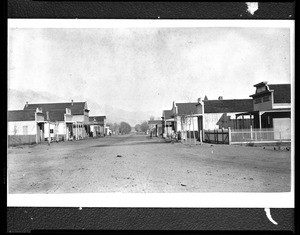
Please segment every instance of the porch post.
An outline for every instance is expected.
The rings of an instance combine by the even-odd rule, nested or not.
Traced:
[[[231,129],[232,128],[228,127],[228,136],[229,146],[231,143]]]
[[[261,112],[258,113],[259,119],[259,129],[261,129]]]
[[[76,121],[76,138],[74,139],[78,140],[78,123]]]
[[[242,115],[242,125],[243,129],[245,129],[244,122],[244,115]]]

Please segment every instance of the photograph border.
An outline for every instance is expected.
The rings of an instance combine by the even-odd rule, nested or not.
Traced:
[[[293,53],[290,53],[291,88],[291,119],[292,123],[291,156],[291,192],[267,193],[247,193],[239,192],[225,193],[221,192],[207,193],[107,193],[54,194],[7,194],[8,206],[67,207],[175,207],[186,208],[190,207],[203,208],[219,207],[220,208],[263,208],[267,207],[278,208],[294,208],[294,119],[294,81],[295,77],[294,70],[294,63],[295,59]],[[86,19],[84,20],[78,19],[8,19],[8,28],[63,28],[78,28],[76,29],[85,28],[94,29],[103,28],[169,28],[173,27],[177,28],[218,27],[230,28],[235,27],[248,28],[289,28],[290,32],[290,52],[294,51],[294,33],[294,21],[290,20],[258,20],[254,21],[246,20],[161,20],[110,20]]]
[[[278,225],[272,224],[267,218],[263,209],[251,208],[172,208],[92,208],[75,208],[37,207],[7,207],[6,218],[2,212],[3,223],[8,226],[1,228],[6,232],[27,232],[39,230],[46,231],[79,230],[83,233],[82,229],[92,229],[98,233],[102,231],[155,230],[191,231],[215,234],[225,233],[229,231],[241,233],[276,233],[281,232],[294,234],[296,228],[295,223],[296,210],[292,208],[277,208],[271,210],[273,218],[277,221]],[[10,18],[88,18],[95,19],[99,18],[132,19],[155,19],[159,17],[167,19],[248,19],[253,20],[260,19],[295,20],[295,1],[285,1],[259,2],[260,8],[258,12],[253,15],[246,13],[245,2],[227,2],[220,5],[214,2],[198,2],[192,5],[185,2],[178,3],[174,2],[170,3],[161,2],[154,4],[150,3],[146,5],[140,4],[123,2],[119,3],[112,2],[98,3],[89,2],[84,5],[73,1],[65,1],[58,3],[49,2],[45,3],[27,0],[20,2],[16,0],[8,0],[8,11],[6,15]],[[6,173],[6,161],[2,161],[2,168]],[[4,183],[2,194],[6,197],[6,187]],[[6,148],[6,141],[3,137],[2,148]],[[7,43],[2,43],[4,51]],[[3,42],[7,40],[4,33]],[[6,122],[3,115],[3,124]],[[7,181],[5,176],[3,182]]]

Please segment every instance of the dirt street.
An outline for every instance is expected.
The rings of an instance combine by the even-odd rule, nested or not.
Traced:
[[[99,138],[68,142],[53,143],[49,146],[45,144],[29,146],[21,146],[8,149],[8,175],[9,193],[94,193],[109,192],[148,193],[167,192],[172,193],[181,192],[290,192],[291,176],[291,152],[286,150],[276,150],[272,147],[255,147],[203,144],[191,146],[180,143],[166,143],[163,139],[155,137],[151,139],[146,135],[130,135],[110,136]]]

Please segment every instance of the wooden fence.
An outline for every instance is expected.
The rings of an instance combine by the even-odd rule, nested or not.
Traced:
[[[25,144],[31,144],[36,143],[36,135],[8,135],[8,146],[15,146]]]
[[[249,128],[251,129],[232,130],[231,133],[231,144],[240,143],[261,143],[266,142],[264,143],[273,142],[278,142],[287,141],[287,142],[291,141],[291,131],[289,130],[275,131],[274,129],[270,128],[259,129],[255,129]]]
[[[219,144],[228,144],[230,143],[230,139],[229,130],[227,129],[215,129],[213,130],[204,130],[204,137],[203,141],[205,142]]]
[[[262,143],[291,142],[291,133],[289,130],[283,131],[275,131],[272,129],[251,129],[253,128],[247,129],[236,129],[232,130],[229,128],[227,129],[204,130],[204,137],[203,141],[205,142],[219,144],[232,144],[255,143]]]

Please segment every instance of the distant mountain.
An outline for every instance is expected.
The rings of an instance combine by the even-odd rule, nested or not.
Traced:
[[[66,102],[66,100],[62,97],[46,92],[37,92],[30,90],[21,91],[13,89],[8,89],[8,110],[14,110],[23,109],[27,101],[30,103],[38,103],[59,102]]]
[[[133,127],[137,124],[142,122],[145,121],[149,120],[150,115],[151,117],[151,112],[133,111],[129,111],[117,108],[112,107],[108,105],[106,105],[105,108],[105,112],[107,117],[107,121],[112,122],[116,122],[118,123],[123,121],[128,123]]]
[[[155,112],[151,111],[147,112],[137,111],[129,111],[125,110],[105,104],[97,103],[96,102],[87,100],[88,107],[90,110],[90,116],[100,116],[104,115],[107,117],[107,121],[114,123],[114,122],[119,123],[123,121],[129,123],[132,127],[139,123],[149,120],[149,117]],[[23,109],[27,100],[30,103],[38,103],[61,102],[69,102],[64,97],[52,94],[48,92],[37,92],[30,90],[21,91],[13,89],[8,89],[8,110],[14,110]],[[81,99],[77,96],[73,96],[74,101],[86,101]]]

